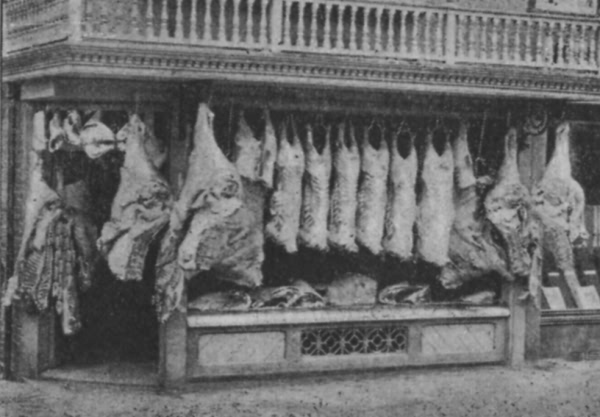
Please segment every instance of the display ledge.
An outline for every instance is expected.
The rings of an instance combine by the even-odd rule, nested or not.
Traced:
[[[194,311],[188,312],[187,322],[188,328],[215,328],[245,326],[266,326],[341,323],[351,323],[397,321],[406,322],[475,319],[491,319],[506,318],[510,316],[510,312],[507,307],[495,306],[469,306],[453,304],[439,304],[434,306],[404,307],[397,306],[357,307],[352,308],[344,307],[303,310],[286,310],[276,309],[272,310],[216,313],[205,313]]]
[[[579,324],[596,324],[600,325],[600,310],[596,309],[592,310],[568,309],[564,310],[543,310],[541,313],[541,325],[544,326],[560,325]]]

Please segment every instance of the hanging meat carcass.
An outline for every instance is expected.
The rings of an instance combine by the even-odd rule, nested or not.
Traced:
[[[413,245],[413,231],[417,213],[417,205],[415,188],[417,179],[418,163],[413,135],[411,135],[410,154],[405,158],[401,155],[398,148],[398,136],[392,141],[388,194],[388,201],[386,211],[383,244],[384,253],[402,260],[407,260],[412,257]]]
[[[265,109],[264,112],[265,127],[261,144],[261,162],[259,175],[259,179],[268,190],[272,189],[274,185],[275,168],[277,156],[277,139],[271,118],[269,110]]]
[[[556,130],[556,142],[554,152],[548,164],[541,180],[535,187],[532,193],[534,209],[541,222],[544,236],[543,244],[552,254],[557,267],[562,271],[572,271],[574,267],[573,260],[572,246],[586,241],[589,236],[584,223],[585,195],[581,185],[572,178],[570,156],[570,126],[566,122],[559,125]]]
[[[447,140],[443,152],[440,156],[433,145],[433,130],[427,133],[427,146],[421,175],[422,191],[416,222],[417,235],[416,244],[416,252],[421,259],[438,266],[445,266],[449,259],[448,255],[450,235],[454,218],[453,185],[453,176],[454,166],[452,148]]]
[[[536,244],[535,229],[531,215],[531,197],[527,188],[521,183],[518,169],[517,152],[517,130],[511,127],[505,137],[505,155],[494,186],[488,193],[485,199],[486,216],[503,237],[508,253],[508,258],[511,272],[518,276],[528,276],[531,268],[532,258],[531,249]]]
[[[269,219],[265,229],[265,233],[268,239],[278,246],[282,247],[287,253],[297,253],[297,240],[300,223],[302,200],[302,182],[305,166],[305,158],[301,143],[296,130],[293,119],[291,123],[292,131],[292,141],[288,141],[288,128],[287,123],[283,123],[280,133],[279,147],[276,160],[275,189],[269,203]]]
[[[219,279],[231,281],[243,286],[254,287],[262,283],[261,265],[264,258],[262,228],[257,226],[262,220],[262,210],[258,216],[252,194],[243,188],[241,177],[233,164],[229,162],[216,143],[213,131],[213,114],[205,103],[200,103],[194,134],[194,148],[190,154],[186,178],[179,197],[172,209],[167,235],[162,240],[157,263],[157,306],[162,320],[166,319],[173,310],[186,308],[181,305],[185,277],[190,278],[202,271],[213,270]]]
[[[320,133],[323,147],[320,153],[314,144],[313,127],[307,123],[306,127],[305,160],[305,168],[302,201],[300,228],[298,234],[298,243],[305,247],[325,252],[328,248],[327,239],[327,222],[329,210],[329,190],[331,171],[330,127],[318,126],[314,130]]]
[[[147,253],[150,245],[168,221],[172,202],[171,192],[167,182],[158,171],[146,153],[144,144],[150,134],[146,126],[135,113],[117,135],[126,140],[126,152],[124,164],[121,170],[121,181],[111,208],[111,220],[104,225],[98,244],[100,249],[107,258],[111,270],[120,280],[141,280]]]
[[[387,184],[390,159],[388,145],[384,137],[383,127],[374,125],[364,129],[361,150],[361,169],[358,196],[357,219],[357,243],[374,255],[380,254],[382,250],[382,241],[384,233],[385,214],[387,203]],[[378,130],[378,148],[371,143],[371,135]]]
[[[472,159],[468,148],[467,133],[467,127],[465,123],[461,123],[458,137],[454,143],[453,150],[456,185],[456,209],[449,240],[449,261],[443,268],[439,278],[443,286],[448,289],[455,289],[472,280],[490,277],[494,273],[507,280],[512,280],[513,276],[509,273],[504,251],[493,239],[492,226],[483,214],[482,199],[477,190],[477,183],[473,170]]]
[[[240,176],[248,179],[252,181],[256,181],[259,175],[261,163],[261,142],[256,139],[251,129],[247,123],[243,111],[241,111],[238,120],[238,128],[234,139],[233,162]]]
[[[330,246],[346,252],[354,253],[359,251],[356,242],[356,222],[358,183],[360,172],[360,155],[353,126],[350,122],[346,131],[346,123],[339,123],[336,138],[334,142],[333,165],[333,185],[331,196],[328,229],[328,241]]]

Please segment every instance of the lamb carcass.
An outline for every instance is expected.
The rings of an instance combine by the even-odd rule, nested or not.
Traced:
[[[120,171],[121,179],[119,187],[111,208],[111,220],[104,225],[98,244],[99,248],[107,258],[111,270],[120,280],[141,280],[146,256],[150,245],[168,221],[172,202],[170,187],[149,158],[144,148],[145,138],[149,133],[145,125],[137,115],[132,115],[127,125],[123,127],[117,136],[126,138],[126,152],[124,164]]]
[[[260,180],[267,189],[272,189],[274,184],[275,167],[277,156],[277,139],[271,119],[269,110],[265,109],[264,112],[265,127],[261,144],[261,159],[259,177]]]
[[[292,139],[291,144],[288,139],[286,122],[282,125],[276,163],[275,189],[269,202],[269,219],[265,229],[265,233],[268,239],[289,253],[297,252],[297,240],[300,223],[302,200],[302,182],[305,166],[305,158],[301,143],[296,131],[294,122],[292,120]]]
[[[532,223],[531,210],[531,197],[527,188],[521,183],[518,169],[517,152],[517,130],[511,127],[505,137],[505,155],[494,186],[488,193],[485,199],[486,216],[499,232],[504,240],[508,254],[508,259],[511,272],[518,276],[529,276],[532,260],[531,248],[536,244],[534,234],[535,230]]]
[[[298,243],[308,248],[323,251],[327,251],[327,221],[329,209],[329,190],[331,171],[330,127],[317,127],[322,130],[324,143],[322,151],[318,151],[313,141],[313,127],[307,123],[306,128],[305,161],[305,166],[300,227],[298,234]]]
[[[556,142],[554,152],[548,164],[541,180],[534,188],[532,193],[534,209],[540,219],[544,232],[543,245],[553,254],[557,267],[564,271],[573,270],[573,263],[572,246],[586,241],[589,236],[584,224],[585,195],[581,185],[571,177],[570,146],[570,127],[568,123],[563,123],[556,128]]]
[[[333,164],[333,187],[331,195],[328,229],[328,241],[330,246],[351,253],[359,252],[356,242],[356,223],[357,201],[358,183],[360,171],[360,155],[353,126],[350,122],[347,131],[345,124],[340,122],[334,143]],[[345,139],[348,134],[348,140]]]
[[[411,145],[409,155],[404,159],[398,149],[397,137],[392,141],[388,195],[388,199],[386,211],[383,244],[384,253],[402,260],[407,260],[412,257],[413,245],[413,231],[417,213],[417,203],[415,190],[417,177],[418,163],[414,141],[414,136],[411,135]]]
[[[381,253],[387,202],[387,184],[389,165],[390,161],[388,147],[382,128],[377,126],[364,129],[362,142],[361,169],[358,196],[357,219],[357,243],[376,256]],[[377,149],[371,142],[370,134],[376,127],[379,131],[379,142]]]
[[[240,176],[253,181],[257,180],[259,175],[261,163],[261,142],[256,139],[251,129],[247,123],[243,111],[241,111],[238,120],[238,128],[234,139],[233,162]]]
[[[507,280],[512,280],[513,276],[509,272],[503,248],[494,241],[492,233],[492,226],[484,216],[482,207],[483,203],[482,199],[478,192],[477,182],[473,172],[473,164],[468,148],[466,124],[461,123],[458,137],[454,143],[453,150],[456,184],[456,209],[449,239],[449,261],[443,268],[439,278],[443,286],[448,289],[455,289],[469,281],[489,277],[492,272]]]
[[[422,191],[416,222],[417,233],[416,246],[416,253],[423,260],[441,267],[449,261],[448,254],[450,239],[450,234],[454,218],[453,185],[453,176],[454,166],[452,150],[447,140],[442,155],[438,154],[433,144],[433,132],[428,132],[427,137],[427,147],[421,176],[422,184]]]

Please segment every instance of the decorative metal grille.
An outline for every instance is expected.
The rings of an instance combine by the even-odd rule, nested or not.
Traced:
[[[302,347],[301,351],[303,355],[312,356],[319,356],[365,354],[384,354],[405,352],[407,348],[408,329],[403,326],[395,326],[393,327],[336,328],[316,329],[304,330],[301,334]]]

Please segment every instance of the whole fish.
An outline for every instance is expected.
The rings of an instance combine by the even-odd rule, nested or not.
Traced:
[[[354,132],[354,127],[350,124],[347,132],[345,122],[338,125],[337,135],[334,142],[333,165],[333,187],[331,195],[328,231],[328,241],[330,246],[352,253],[359,251],[356,242],[356,222],[357,200],[358,182],[360,171],[360,155]],[[348,132],[348,144],[345,138]]]
[[[303,187],[301,220],[298,241],[302,245],[308,248],[323,251],[327,250],[327,220],[329,209],[329,188],[331,172],[331,153],[329,141],[330,127],[323,127],[324,139],[324,147],[320,153],[315,146],[313,138],[313,127],[307,124],[306,131],[305,174]]]
[[[414,142],[414,136],[411,136],[410,154],[404,159],[398,149],[397,137],[393,140],[391,153],[388,193],[388,201],[385,220],[385,232],[383,240],[383,252],[403,260],[411,259],[413,247],[413,229],[417,213],[417,205],[415,188],[417,178],[418,162]]]
[[[383,129],[380,130],[379,150],[370,143],[369,133],[370,129],[365,129],[362,145],[361,176],[358,195],[357,236],[357,243],[376,256],[383,250],[382,243],[384,231],[384,224],[387,201],[387,183],[389,164],[390,163],[388,146],[383,136]]]
[[[265,233],[268,239],[279,246],[283,247],[287,253],[297,253],[297,238],[299,229],[302,199],[302,181],[305,165],[305,155],[292,120],[293,135],[291,144],[288,139],[286,122],[283,124],[280,134],[280,139],[276,162],[275,190],[271,198],[269,209],[270,218],[266,226]]]
[[[439,155],[433,145],[433,132],[429,132],[427,136],[427,148],[423,163],[422,180],[423,189],[416,222],[417,230],[416,252],[422,260],[443,267],[449,260],[448,256],[450,235],[454,219],[454,206],[453,195],[454,171],[453,152],[447,139],[442,155]]]

